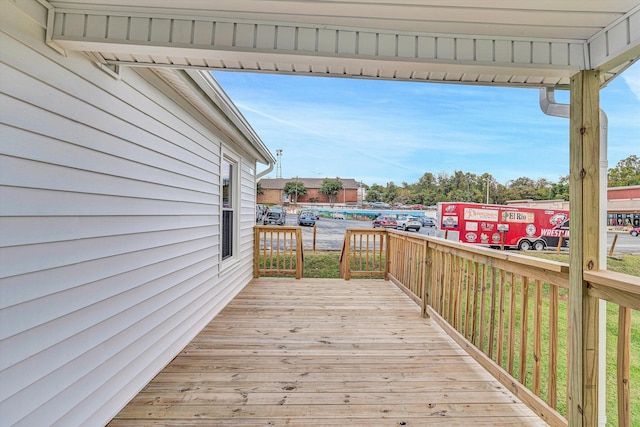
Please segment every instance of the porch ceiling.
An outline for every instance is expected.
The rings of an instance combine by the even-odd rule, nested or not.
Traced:
[[[640,57],[640,0],[537,0],[488,1],[466,0],[218,0],[139,0],[134,3],[121,0],[50,1],[54,18],[49,28],[52,41],[63,49],[87,51],[99,61],[108,64],[253,71],[261,72],[511,86],[566,86],[574,73],[585,69],[599,69],[604,85]]]

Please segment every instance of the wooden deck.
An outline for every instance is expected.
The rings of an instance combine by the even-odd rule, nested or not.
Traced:
[[[380,280],[350,280],[260,278],[253,281],[150,383],[113,419],[110,426],[197,425],[239,425],[394,426],[445,425],[468,426],[538,426],[546,424],[485,371],[432,321],[421,318],[419,307],[391,283]]]

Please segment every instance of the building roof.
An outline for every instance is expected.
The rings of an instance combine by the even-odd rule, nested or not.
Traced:
[[[278,0],[139,0],[135,2],[120,0],[50,0],[50,45],[66,50],[82,50],[103,64],[160,67],[236,70],[259,72],[508,86],[549,87],[567,86],[571,76],[582,70],[599,70],[603,86],[640,57],[640,5],[638,0],[484,0],[337,0],[315,1]]]
[[[287,182],[299,181],[308,189],[320,189],[322,182],[325,178],[304,178],[300,177],[298,178],[264,178],[259,181],[262,189],[279,190],[283,189]],[[360,187],[359,182],[354,179],[345,179],[339,178],[342,182],[344,189],[356,189]]]

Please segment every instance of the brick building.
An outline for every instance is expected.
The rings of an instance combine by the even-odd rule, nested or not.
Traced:
[[[307,194],[303,196],[299,196],[297,202],[300,203],[311,203],[328,204],[329,200],[327,196],[319,191],[324,178],[264,178],[259,181],[263,194],[258,194],[257,199],[257,203],[262,204],[285,204],[290,202],[290,198],[284,192],[284,188],[287,183],[297,181],[302,183],[307,188]],[[354,179],[341,179],[343,188],[338,193],[335,204],[357,204],[358,200],[358,190],[360,186],[358,182]]]

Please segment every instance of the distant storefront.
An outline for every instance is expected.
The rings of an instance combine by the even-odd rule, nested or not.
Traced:
[[[607,226],[618,227],[640,227],[640,185],[635,186],[617,187],[609,188],[607,192]],[[552,209],[569,209],[569,202],[562,200],[535,201],[531,200],[508,201],[507,204],[518,206],[532,207]]]
[[[627,226],[640,227],[640,213],[627,213],[611,212],[607,214],[607,226]]]
[[[607,226],[640,227],[640,185],[636,186],[616,187],[608,189],[607,214]]]

